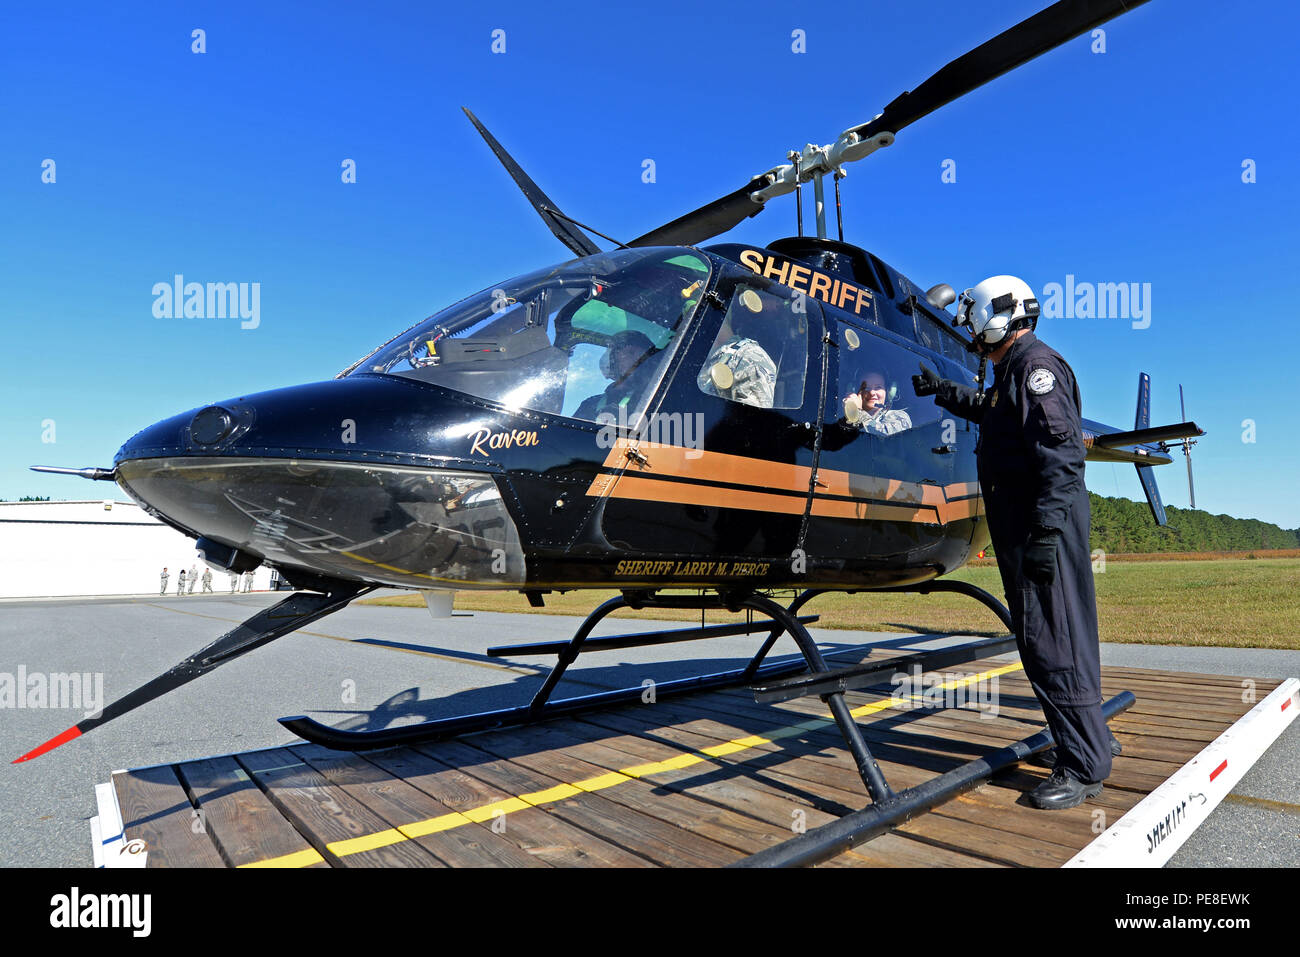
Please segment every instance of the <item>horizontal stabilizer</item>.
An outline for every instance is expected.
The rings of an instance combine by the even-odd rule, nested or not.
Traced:
[[[1091,445],[1095,447],[1109,448],[1165,442],[1189,437],[1200,436],[1206,434],[1193,421],[1182,423],[1093,436]]]

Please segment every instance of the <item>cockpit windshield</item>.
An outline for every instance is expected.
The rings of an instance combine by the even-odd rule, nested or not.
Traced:
[[[710,270],[707,258],[684,247],[613,250],[519,277],[465,299],[404,332],[341,374],[384,373],[416,379],[520,408],[592,420],[608,415],[623,424],[642,413],[708,285]]]

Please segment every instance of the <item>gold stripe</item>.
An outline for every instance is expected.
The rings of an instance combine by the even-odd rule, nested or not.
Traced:
[[[596,476],[586,491],[587,496],[731,508],[802,515],[811,478],[810,468],[757,458],[664,445],[637,446],[620,437],[611,448],[602,466],[619,471],[628,465],[627,450],[636,446],[646,460],[646,475],[631,470]],[[961,482],[946,486],[909,482],[821,468],[811,510],[812,515],[837,518],[943,524],[980,514],[979,483]],[[722,482],[751,486],[742,490],[718,488],[703,482]],[[798,498],[759,489],[798,492]],[[850,502],[826,498],[831,495],[858,500]],[[685,482],[663,481],[667,478],[689,480]]]
[[[398,827],[397,830],[409,838],[414,838],[468,824],[474,823],[471,819],[457,812],[452,812],[441,816]]]
[[[307,867],[325,860],[315,849],[307,849],[285,855],[238,865],[239,868],[296,868]]]
[[[350,839],[327,843],[326,848],[336,856],[344,856],[362,852],[386,846],[404,841],[408,837],[396,829],[387,829],[382,831]]]

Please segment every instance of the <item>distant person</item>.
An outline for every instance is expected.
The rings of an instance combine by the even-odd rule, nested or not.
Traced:
[[[187,593],[191,595],[198,580],[198,573],[196,565],[191,565],[187,579]]]
[[[184,569],[182,568],[178,574],[177,593],[178,596],[183,596],[185,593],[185,588],[186,574]]]
[[[246,593],[251,592],[254,578],[254,571],[249,571],[244,574],[243,590],[242,591]]]
[[[167,567],[164,567],[161,573],[161,577],[160,596],[165,595],[170,575]]]
[[[237,588],[239,581],[239,575],[233,571],[229,573],[230,585],[230,593],[232,594],[236,593]]]
[[[885,436],[892,435],[911,428],[912,423],[907,411],[889,407],[885,378],[880,372],[869,372],[861,380],[856,391],[849,394],[844,400],[845,418],[849,425],[854,425],[863,431]]]
[[[212,578],[212,573],[210,568],[205,568],[205,569],[202,575],[202,593],[212,593],[213,590],[211,586]]]

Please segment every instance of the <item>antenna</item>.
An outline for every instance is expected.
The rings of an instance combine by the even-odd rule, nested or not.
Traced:
[[[1195,509],[1195,503],[1190,446],[1196,444],[1195,440],[1184,437],[1182,444],[1187,464],[1190,508]],[[1186,421],[1185,409],[1182,384],[1179,385],[1180,399],[1180,414],[1183,421]]]
[[[791,150],[788,154],[788,158],[792,161],[794,171],[795,181],[794,190],[796,194],[797,217],[798,227],[798,236],[803,237],[803,221],[800,170],[800,154],[796,151]]]

